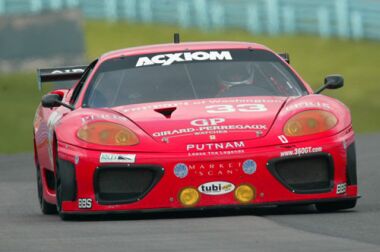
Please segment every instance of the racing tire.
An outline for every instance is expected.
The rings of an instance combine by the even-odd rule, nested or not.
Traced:
[[[62,212],[62,197],[63,193],[62,190],[63,190],[61,181],[60,170],[57,153],[58,153],[57,147],[57,143],[55,141],[55,151],[54,155],[55,159],[55,165],[56,169],[55,173],[55,181],[56,201],[56,210],[60,218],[64,221],[71,220],[73,216],[71,215],[66,214]]]
[[[57,200],[56,210],[62,221],[71,220],[73,216],[71,215],[66,214],[62,212],[62,187],[58,162],[56,162],[56,174],[55,178],[56,178],[55,182],[56,188],[56,202]]]
[[[39,166],[38,165],[36,169],[37,185],[37,192],[39,203],[39,204],[41,211],[44,215],[48,215],[57,214],[57,210],[55,205],[53,204],[48,203],[44,198],[43,195],[43,186],[42,181],[41,170]]]
[[[316,209],[320,212],[332,212],[346,209],[350,209],[355,207],[357,202],[357,199],[349,199],[351,200],[337,201],[333,202],[317,203],[315,205]]]

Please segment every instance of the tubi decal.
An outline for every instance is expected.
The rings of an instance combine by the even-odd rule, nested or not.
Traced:
[[[136,154],[123,154],[105,153],[101,153],[99,161],[101,163],[135,163]]]
[[[198,187],[198,191],[204,194],[209,195],[221,195],[226,194],[232,192],[235,188],[235,187],[232,183],[228,182],[220,181],[215,181],[213,182],[204,183]]]
[[[200,61],[204,61],[211,60],[209,61],[222,60],[232,60],[232,57],[229,51],[219,51],[221,52],[215,51],[197,51],[193,52],[184,52],[164,54],[159,54],[152,57],[151,58],[147,57],[140,57],[136,63],[136,67],[155,65],[155,64],[159,65],[166,66],[179,62]]]

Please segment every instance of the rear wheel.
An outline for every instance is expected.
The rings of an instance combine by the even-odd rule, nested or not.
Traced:
[[[355,199],[351,199],[349,200],[339,201],[331,202],[319,203],[315,204],[316,208],[319,212],[331,212],[341,210],[354,208],[356,205],[357,200]]]
[[[43,186],[42,181],[41,170],[39,166],[38,165],[36,170],[37,172],[37,189],[38,197],[40,208],[42,213],[47,215],[56,214],[57,212],[56,206],[53,204],[48,203],[44,198],[43,195]]]

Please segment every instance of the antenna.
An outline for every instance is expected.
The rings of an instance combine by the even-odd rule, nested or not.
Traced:
[[[180,43],[180,34],[178,33],[174,33],[174,43]]]

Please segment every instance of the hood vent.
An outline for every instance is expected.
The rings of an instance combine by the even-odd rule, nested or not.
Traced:
[[[177,108],[178,107],[166,107],[168,108],[163,108],[155,109],[156,112],[161,114],[165,116],[166,118],[170,119],[172,114]]]

